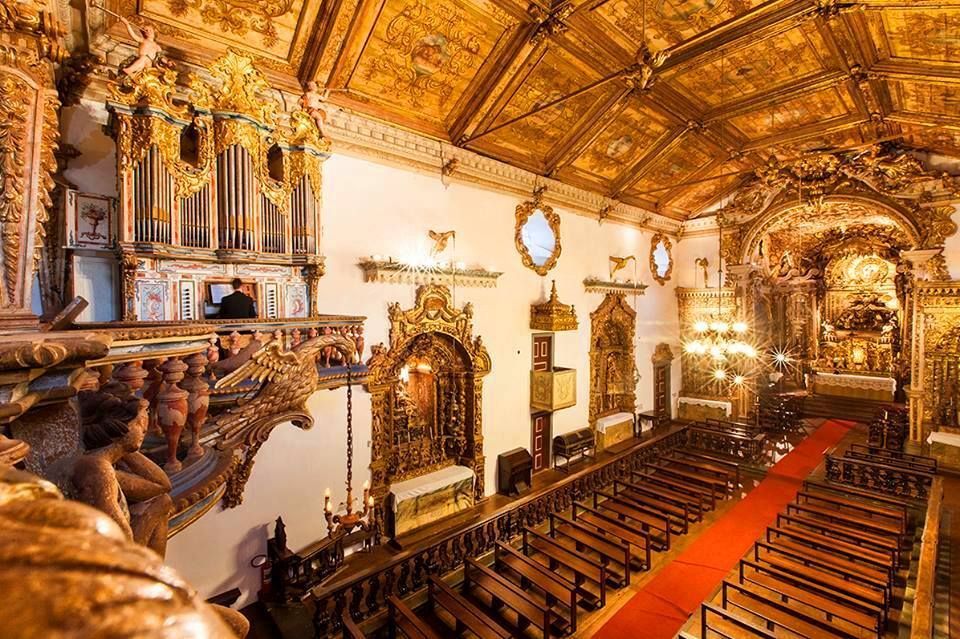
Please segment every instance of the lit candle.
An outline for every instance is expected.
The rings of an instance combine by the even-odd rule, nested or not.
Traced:
[[[367,502],[368,506],[372,508],[374,505],[374,497],[371,495],[370,495],[367,500]]]
[[[325,491],[324,500],[324,510],[327,512],[332,512],[331,507],[331,501],[330,490],[328,487]]]

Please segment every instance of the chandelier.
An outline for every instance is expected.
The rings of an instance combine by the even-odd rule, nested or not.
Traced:
[[[692,326],[695,338],[684,346],[685,352],[692,355],[709,357],[713,366],[713,379],[718,382],[730,382],[736,385],[741,385],[745,382],[744,375],[747,362],[754,360],[758,355],[756,347],[748,341],[749,325],[744,321],[726,322],[719,313],[708,320],[701,319],[694,322]]]

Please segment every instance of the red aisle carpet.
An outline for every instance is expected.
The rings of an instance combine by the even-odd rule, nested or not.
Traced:
[[[689,617],[714,590],[776,517],[794,497],[802,482],[819,464],[825,451],[839,442],[855,423],[829,419],[819,428],[770,469],[765,479],[741,501],[719,519],[695,541],[665,567],[593,636],[599,639],[672,639]]]

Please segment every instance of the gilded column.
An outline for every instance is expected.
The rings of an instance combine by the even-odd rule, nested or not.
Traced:
[[[910,316],[911,334],[910,338],[911,370],[911,383],[907,393],[908,399],[910,441],[921,442],[924,438],[923,412],[924,379],[924,322],[919,303],[920,293],[919,283],[929,279],[926,266],[929,261],[942,252],[942,247],[932,249],[920,249],[901,252],[901,257],[909,262],[913,269],[914,284],[910,299]]]

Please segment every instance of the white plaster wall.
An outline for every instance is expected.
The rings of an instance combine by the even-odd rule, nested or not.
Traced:
[[[692,288],[698,288],[704,286],[702,270],[695,265],[698,258],[706,257],[708,261],[709,287],[716,287],[718,280],[717,272],[719,267],[719,247],[717,234],[715,233],[683,238],[674,251],[674,255],[676,262],[674,269],[674,283],[677,287]],[[724,270],[728,265],[724,264]]]
[[[325,165],[322,245],[328,269],[319,286],[321,313],[366,315],[366,359],[371,344],[388,341],[387,306],[394,301],[409,309],[414,302],[415,286],[365,283],[357,260],[374,254],[401,258],[428,251],[427,231],[457,230],[455,260],[503,272],[495,289],[456,288],[456,305],[474,304],[474,333],[481,336],[492,358],[492,372],[484,379],[483,410],[486,492],[495,493],[497,453],[530,444],[529,376],[531,356],[530,304],[545,299],[554,278],[562,301],[576,305],[580,330],[555,334],[555,364],[578,370],[578,404],[554,414],[553,433],[559,434],[588,425],[590,314],[602,301],[603,295],[585,293],[582,282],[586,276],[608,276],[608,256],[636,255],[639,279],[649,285],[645,295],[629,301],[637,310],[638,411],[652,408],[652,354],[657,342],[669,341],[677,354],[676,276],[664,286],[653,281],[648,268],[651,233],[611,223],[604,223],[560,210],[562,254],[556,268],[544,279],[523,266],[514,246],[514,210],[519,198],[456,183],[445,189],[438,176],[430,176],[336,153]],[[241,507],[225,511],[217,508],[169,541],[167,560],[207,597],[236,586],[243,591],[242,605],[252,600],[259,585],[259,570],[249,566],[250,559],[263,551],[277,515],[284,516],[291,548],[298,549],[325,535],[321,497],[326,486],[342,499],[345,470],[345,389],[315,393],[308,404],[317,424],[305,433],[289,425],[278,426],[258,454]],[[65,110],[63,139],[83,152],[66,174],[81,191],[115,195],[115,164],[113,146],[93,118],[101,117],[90,104]],[[370,404],[366,392],[354,390],[355,432],[354,486],[359,487],[368,476],[370,433]],[[89,292],[95,316],[102,317],[117,300],[99,293],[103,275],[90,278]],[[679,385],[679,363],[673,369],[674,399]],[[685,270],[678,261],[675,274]]]

